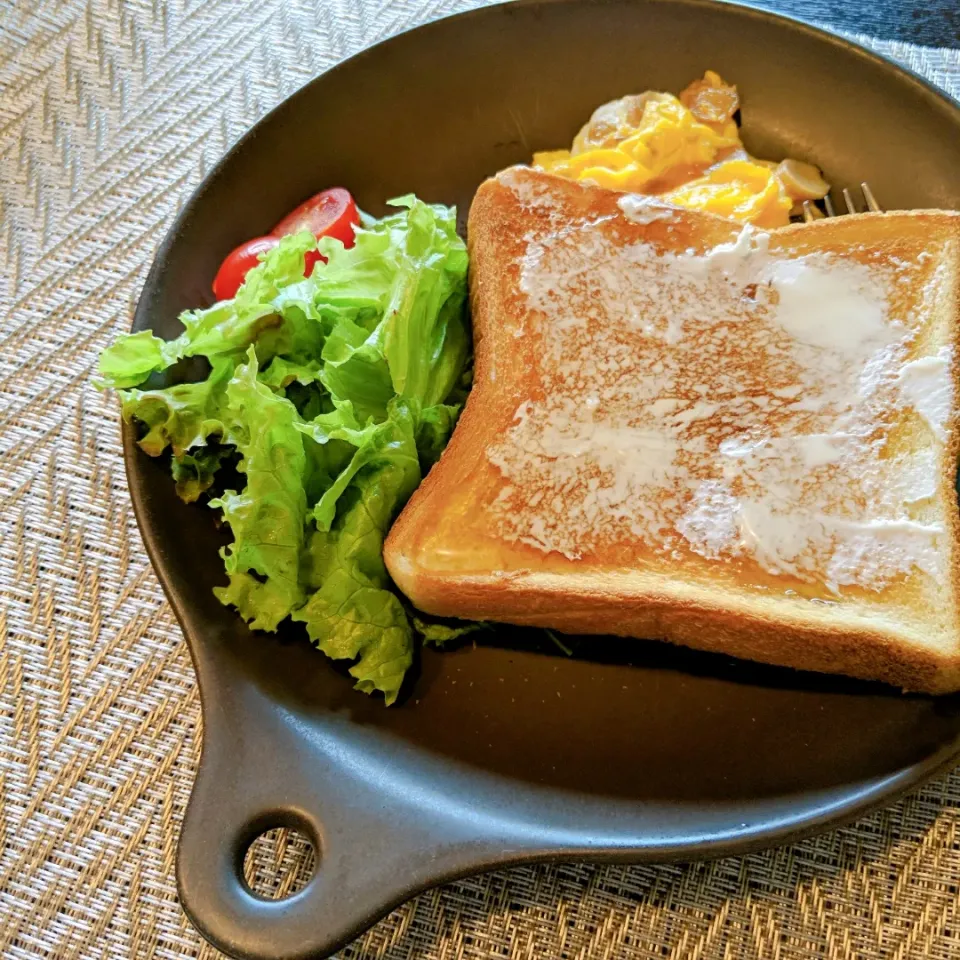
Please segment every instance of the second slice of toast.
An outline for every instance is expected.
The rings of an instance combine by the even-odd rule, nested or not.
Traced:
[[[957,441],[956,364],[960,215],[940,211],[858,215],[760,233],[725,220],[555,178],[526,168],[512,168],[481,185],[470,212],[471,294],[476,354],[475,385],[450,444],[391,530],[383,553],[391,575],[417,607],[438,615],[659,639],[776,664],[882,680],[913,690],[941,692],[960,688],[956,478]]]

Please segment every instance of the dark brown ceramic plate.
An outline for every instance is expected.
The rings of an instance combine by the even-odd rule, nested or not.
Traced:
[[[255,958],[324,956],[346,942],[394,906],[426,886],[486,868],[542,859],[664,860],[716,856],[784,842],[856,816],[951,763],[960,746],[960,700],[904,696],[881,686],[765,668],[640,641],[577,639],[570,659],[537,635],[503,627],[475,648],[424,655],[407,698],[393,708],[353,691],[349,681],[300,637],[254,636],[210,594],[223,574],[210,512],[178,502],[166,468],[139,453],[128,430],[125,439],[129,479],[143,538],[191,645],[204,705],[205,739],[202,763],[179,843],[178,877],[183,906],[204,935],[229,954]],[[685,0],[561,1],[492,7],[431,24],[366,51],[309,84],[257,125],[205,181],[165,239],[139,302],[134,327],[174,336],[178,311],[209,301],[209,284],[222,255],[243,238],[259,234],[307,195],[330,184],[348,185],[364,208],[379,214],[390,196],[413,191],[426,199],[458,204],[462,223],[475,188],[486,175],[567,141],[598,103],[634,90],[679,89],[710,66],[742,89],[745,142],[759,156],[812,159],[841,187],[867,179],[886,207],[960,207],[960,109],[914,76],[850,44],[805,26],[746,8]],[[258,899],[245,886],[239,869],[245,847],[258,832],[275,825],[298,825],[319,848],[318,872],[301,892],[281,902]]]

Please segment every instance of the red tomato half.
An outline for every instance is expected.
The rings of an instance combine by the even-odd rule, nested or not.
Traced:
[[[354,229],[360,222],[356,205],[350,193],[345,188],[335,187],[323,191],[311,197],[282,219],[273,229],[270,236],[279,237],[309,229],[318,239],[324,236],[331,236],[341,241],[345,247],[352,247],[354,240]]]
[[[267,252],[279,244],[279,239],[273,236],[262,236],[246,241],[229,253],[220,266],[213,283],[213,292],[217,300],[232,299],[242,284],[247,272],[259,263],[259,255]]]
[[[232,298],[243,283],[246,273],[259,262],[259,255],[275,247],[283,236],[309,229],[318,238],[331,236],[341,241],[345,247],[352,247],[354,242],[354,228],[359,225],[359,215],[353,198],[345,188],[334,187],[314,195],[281,220],[268,235],[251,239],[231,251],[220,266],[213,284],[214,295],[219,300]],[[318,261],[327,262],[316,250],[306,252],[304,276],[309,277]]]

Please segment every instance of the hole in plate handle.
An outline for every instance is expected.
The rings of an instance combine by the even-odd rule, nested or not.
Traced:
[[[284,900],[302,891],[317,873],[320,847],[312,829],[297,817],[284,813],[263,817],[251,823],[240,841],[237,869],[246,889],[257,898],[264,900]]]

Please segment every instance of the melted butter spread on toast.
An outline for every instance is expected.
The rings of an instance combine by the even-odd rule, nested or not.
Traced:
[[[832,594],[849,585],[876,591],[916,569],[939,578],[946,532],[941,512],[930,507],[937,494],[935,443],[942,441],[954,403],[951,349],[915,358],[915,326],[907,322],[896,291],[925,276],[922,298],[934,298],[939,287],[937,273],[892,257],[843,257],[827,252],[793,253],[771,249],[770,235],[746,226],[733,240],[701,250],[670,243],[670,212],[621,199],[620,214],[571,218],[553,211],[550,196],[508,170],[500,178],[524,205],[538,212],[518,263],[518,287],[526,308],[514,336],[534,336],[539,347],[541,390],[520,404],[506,433],[486,450],[504,483],[490,508],[498,537],[573,560],[632,540],[677,559],[692,553],[710,561],[749,560],[769,575],[822,585]],[[890,444],[890,435],[905,414],[918,416],[931,436],[926,444]],[[667,241],[624,239],[623,223],[656,223]]]

